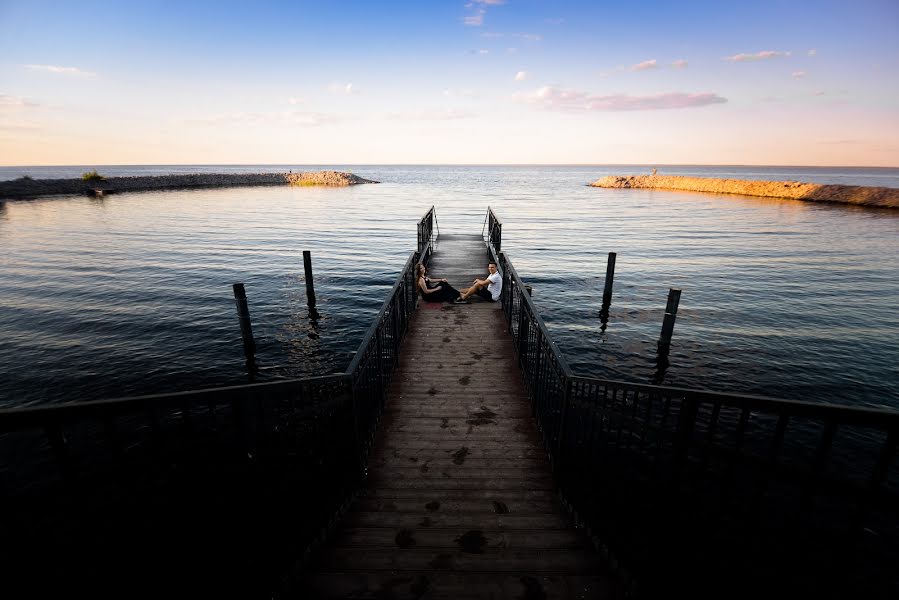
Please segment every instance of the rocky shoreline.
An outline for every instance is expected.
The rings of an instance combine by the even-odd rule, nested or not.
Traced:
[[[68,179],[36,179],[24,178],[0,182],[0,200],[33,198],[56,195],[102,195],[124,192],[221,187],[283,185],[320,186],[345,186],[369,183],[379,183],[349,173],[333,171],[318,172],[231,174],[198,174],[151,176],[111,177],[100,180]]]
[[[674,176],[649,175],[647,176],[606,176],[590,184],[592,187],[659,189],[734,194],[774,198],[789,198],[810,201],[838,203],[887,208],[899,208],[899,188],[815,184],[790,181],[760,181]]]

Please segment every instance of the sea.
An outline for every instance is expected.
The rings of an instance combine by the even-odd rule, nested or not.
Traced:
[[[899,409],[899,214],[897,210],[693,192],[592,188],[586,184],[606,175],[658,174],[899,187],[899,168],[658,165],[495,166],[274,165],[77,165],[58,167],[0,167],[0,179],[77,177],[93,169],[105,176],[343,170],[381,183],[343,188],[252,187],[124,193],[98,198],[76,196],[0,202],[0,409],[235,385],[249,382],[232,291],[233,282],[245,283],[258,351],[258,382],[343,372],[416,243],[416,222],[434,205],[439,233],[481,233],[488,206],[503,220],[503,249],[533,292],[533,299],[555,341],[575,373],[611,379],[847,405]],[[667,366],[660,365],[657,347],[667,296],[671,288],[682,290]],[[319,319],[311,319],[307,306],[302,251],[311,251]],[[617,253],[613,296],[607,319],[599,317],[609,252]]]

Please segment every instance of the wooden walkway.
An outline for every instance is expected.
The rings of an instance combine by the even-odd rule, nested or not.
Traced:
[[[469,305],[419,303],[388,394],[387,407],[371,457],[366,491],[356,500],[334,536],[309,569],[302,598],[459,599],[467,598],[528,599],[612,597],[611,587],[585,537],[570,527],[559,505],[541,440],[537,431],[500,305],[473,299]],[[458,289],[487,274],[486,250],[480,236],[442,235],[428,271],[435,277],[445,277]]]

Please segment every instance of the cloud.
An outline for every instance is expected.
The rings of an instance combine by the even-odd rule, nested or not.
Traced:
[[[795,71],[792,73],[792,77],[797,79],[805,77],[807,73],[804,71]]]
[[[530,41],[542,41],[542,35],[530,33],[516,33],[494,32],[483,32],[480,37],[491,38],[500,38],[505,37],[518,38]]]
[[[817,50],[815,49],[809,49],[807,53],[808,56],[816,56]]]
[[[85,71],[75,67],[66,67],[51,65],[43,65],[27,64],[23,67],[32,71],[44,71],[59,74],[78,77],[89,78],[96,77],[97,74],[93,72]]]
[[[671,63],[671,67],[675,69],[683,69],[687,67],[688,66],[688,62],[686,60],[682,59],[678,59]]]
[[[654,59],[650,60],[647,60],[631,66],[630,69],[632,71],[640,71],[649,70],[657,68],[657,61]]]
[[[444,97],[477,97],[474,91],[469,89],[455,90],[447,88],[443,92]]]
[[[515,81],[524,81],[530,77],[530,74],[526,71],[521,71],[517,72],[514,78]]]
[[[358,88],[355,88],[351,82],[346,84],[342,83],[333,83],[328,86],[328,91],[333,94],[345,94],[347,95],[359,93]]]
[[[388,114],[387,118],[393,120],[410,120],[437,121],[456,120],[470,118],[477,116],[472,112],[467,110],[451,109],[436,109],[415,111],[411,112],[395,113]]]
[[[303,99],[296,97],[290,97],[287,102],[291,105],[295,105],[299,104],[303,102]]]
[[[716,104],[726,103],[727,99],[712,93],[691,94],[679,92],[673,92],[647,96],[634,96],[622,94],[604,96],[594,95],[579,91],[549,87],[544,87],[522,97],[524,101],[540,106],[545,109],[570,112],[607,112],[657,110],[698,107]]]
[[[23,97],[19,96],[14,96],[0,93],[0,110],[5,109],[9,110],[27,108],[31,108],[39,106],[38,104]]]
[[[292,111],[262,112],[234,112],[215,115],[189,120],[195,123],[210,125],[250,125],[254,126],[275,125],[281,126],[285,125],[306,126],[313,127],[337,122],[342,120],[335,115],[314,112],[290,110]]]
[[[464,25],[469,26],[479,26],[483,25],[483,11],[480,13],[475,15],[463,17],[463,21]]]
[[[487,55],[489,52],[489,50],[487,49],[479,49],[478,52],[479,55]]]
[[[748,54],[742,53],[727,57],[722,59],[731,62],[749,62],[775,58],[790,56],[791,52],[769,51],[763,51],[753,54]]]
[[[549,18],[544,20],[545,23],[551,25],[561,25],[566,20],[563,18]]]

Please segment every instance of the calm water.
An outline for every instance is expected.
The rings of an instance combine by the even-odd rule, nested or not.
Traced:
[[[97,200],[78,197],[0,203],[0,379],[0,406],[101,398],[241,383],[247,381],[230,283],[245,282],[265,379],[335,372],[345,367],[415,243],[415,222],[433,203],[441,232],[480,232],[488,204],[503,218],[503,245],[521,275],[533,285],[535,301],[574,370],[609,378],[649,382],[657,376],[655,349],[669,286],[683,290],[665,383],[800,399],[899,408],[899,212],[776,200],[677,192],[593,189],[583,184],[607,174],[643,174],[651,167],[404,167],[331,165],[384,183],[340,189],[269,187],[120,194]],[[659,173],[899,187],[899,169],[724,167],[659,167]],[[310,166],[92,167],[2,167],[0,177],[70,177],[95,168],[105,175],[301,170]],[[321,321],[312,324],[307,315],[301,250],[312,250]],[[613,303],[605,333],[598,318],[607,252],[618,252]]]

